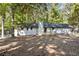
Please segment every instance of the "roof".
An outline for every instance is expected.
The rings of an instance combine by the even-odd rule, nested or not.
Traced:
[[[43,23],[43,27],[46,28],[72,28],[68,25],[70,24],[59,24],[47,23]],[[33,27],[37,28],[38,27],[38,23],[32,23],[32,25],[31,23],[29,27]]]

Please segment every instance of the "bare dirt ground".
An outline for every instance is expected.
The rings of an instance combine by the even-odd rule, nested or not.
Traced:
[[[79,54],[79,37],[71,37],[67,35],[43,35],[41,36],[25,36],[13,38],[1,39],[0,40],[0,56],[78,56]]]

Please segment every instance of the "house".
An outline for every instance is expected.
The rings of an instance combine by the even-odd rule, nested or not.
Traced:
[[[47,33],[48,32],[52,34],[52,33],[56,33],[63,34],[61,33],[66,34],[67,34],[71,32],[72,27],[68,24],[60,24],[46,23],[31,23],[31,24],[22,30],[18,31],[19,35],[35,35],[40,34]],[[27,30],[27,28],[28,28],[28,29]],[[24,33],[25,34],[23,34],[23,33]]]

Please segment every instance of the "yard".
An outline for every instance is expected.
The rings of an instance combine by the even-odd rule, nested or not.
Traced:
[[[0,40],[0,56],[66,56],[64,55],[69,56],[75,56],[79,55],[79,37],[72,36],[72,37],[68,35],[43,35],[41,36],[22,36],[13,38],[1,39]]]

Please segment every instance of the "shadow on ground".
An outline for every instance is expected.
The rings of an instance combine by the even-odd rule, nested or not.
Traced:
[[[65,35],[44,35],[42,36],[25,36],[13,38],[1,39],[0,42],[0,55],[3,56],[75,56],[79,55],[79,39],[77,38],[72,37]]]

